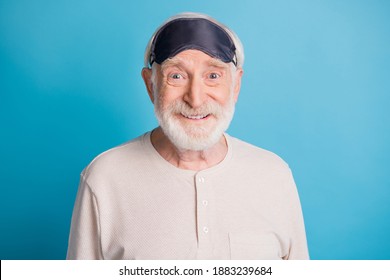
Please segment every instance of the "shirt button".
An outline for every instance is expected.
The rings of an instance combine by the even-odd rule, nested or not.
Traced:
[[[209,231],[208,227],[204,227],[203,230],[205,234],[206,232],[206,235]]]
[[[208,201],[207,200],[203,200],[202,202],[204,206],[207,206],[208,205]]]
[[[198,180],[199,182],[204,183],[205,180],[204,177],[199,177]]]

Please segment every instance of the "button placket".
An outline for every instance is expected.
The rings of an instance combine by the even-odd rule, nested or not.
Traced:
[[[197,215],[198,243],[199,249],[203,250],[210,247],[207,244],[211,243],[209,234],[210,232],[208,207],[209,203],[208,198],[208,189],[207,182],[206,178],[202,175],[198,174],[195,181],[196,182],[197,200]]]

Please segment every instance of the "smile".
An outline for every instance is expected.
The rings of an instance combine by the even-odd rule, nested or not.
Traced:
[[[207,118],[210,114],[204,115],[186,115],[182,113],[181,114],[182,116],[188,119],[195,120],[199,120]]]

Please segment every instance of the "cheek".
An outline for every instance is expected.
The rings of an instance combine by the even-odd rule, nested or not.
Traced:
[[[174,87],[167,85],[165,85],[161,87],[158,92],[159,100],[165,104],[169,104],[173,102],[178,99],[181,99],[184,95],[185,89],[184,91],[183,87]]]
[[[159,91],[156,97],[156,99],[157,103],[155,105],[159,107],[157,108],[164,109],[165,109],[169,107],[175,100],[170,93],[168,93],[164,91]]]
[[[215,89],[214,94],[215,97],[214,98],[219,104],[224,105],[228,104],[231,100],[233,92],[232,88],[226,86],[217,90],[218,89]]]

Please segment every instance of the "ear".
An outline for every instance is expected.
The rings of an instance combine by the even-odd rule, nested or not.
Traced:
[[[234,101],[237,102],[240,91],[241,85],[241,81],[243,73],[243,69],[241,68],[237,68],[235,74],[235,79],[234,92]]]
[[[141,74],[145,84],[149,97],[152,103],[154,103],[153,83],[152,80],[152,70],[149,68],[145,68],[147,67],[143,68]]]

